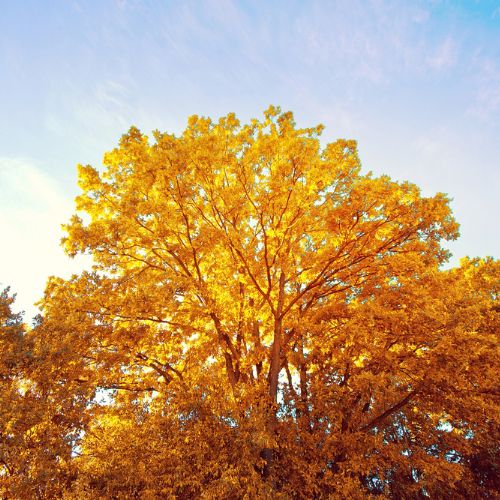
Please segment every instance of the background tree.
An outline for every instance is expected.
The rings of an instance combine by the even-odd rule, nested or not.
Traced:
[[[102,172],[89,166],[79,167],[78,213],[66,227],[65,247],[69,253],[91,252],[95,262],[93,270],[67,280],[51,279],[43,303],[44,321],[35,337],[56,387],[65,388],[58,398],[73,428],[82,430],[74,463],[80,472],[70,495],[212,497],[361,497],[376,493],[401,498],[442,492],[451,495],[476,485],[481,495],[492,485],[473,479],[474,448],[488,450],[488,436],[498,431],[493,409],[495,351],[497,264],[493,261],[466,261],[460,270],[439,271],[448,256],[439,243],[458,235],[445,195],[423,197],[416,186],[361,174],[355,141],[339,140],[322,148],[319,139],[322,127],[297,129],[291,115],[271,106],[263,118],[242,126],[233,114],[214,122],[194,116],[181,136],[154,132],[154,143],[133,127],[105,158]]]
[[[5,288],[0,295],[0,465],[1,475],[4,484],[8,484],[18,468],[18,454],[24,447],[19,437],[18,427],[25,426],[23,422],[24,418],[20,418],[24,412],[16,412],[17,407],[22,406],[21,383],[21,375],[23,366],[26,362],[26,349],[24,343],[24,329],[21,314],[15,314],[11,308],[14,298],[9,295],[9,288]],[[5,494],[7,488],[0,483],[0,493]]]
[[[72,448],[71,433],[56,405],[53,396],[57,389],[50,377],[50,372],[43,372],[39,378],[35,377],[40,360],[35,350],[32,332],[23,322],[21,313],[14,313],[12,309],[15,296],[10,296],[8,287],[0,295],[0,493],[3,498],[39,498],[52,497],[61,493],[70,482],[72,473],[70,461]]]

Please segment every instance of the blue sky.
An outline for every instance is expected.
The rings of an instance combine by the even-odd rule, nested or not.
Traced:
[[[243,121],[258,115],[272,103],[294,112],[299,126],[325,124],[324,142],[340,137],[357,138],[364,169],[417,183],[426,194],[444,191],[453,198],[452,207],[461,227],[462,238],[450,246],[455,264],[463,255],[496,256],[500,253],[499,207],[500,165],[500,1],[291,1],[141,1],[81,0],[23,1],[5,0],[0,19],[0,282],[18,293],[18,307],[33,315],[32,302],[41,297],[46,279],[50,274],[65,275],[80,268],[83,262],[70,262],[59,249],[60,225],[71,215],[76,188],[76,163],[99,165],[104,152],[111,149],[132,123],[147,133],[154,129],[180,131],[191,113],[217,117],[233,110]]]

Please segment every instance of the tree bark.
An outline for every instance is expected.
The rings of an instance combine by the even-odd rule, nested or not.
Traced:
[[[280,274],[278,297],[278,302],[274,319],[274,333],[273,342],[271,350],[271,354],[269,374],[269,394],[273,403],[277,402],[277,394],[279,374],[281,369],[282,328],[282,318],[284,298],[285,275],[283,271]]]
[[[270,403],[268,411],[266,432],[270,438],[276,433],[277,423],[276,408],[279,376],[282,367],[281,362],[282,336],[282,326],[283,320],[282,315],[283,311],[285,280],[285,275],[283,271],[280,274],[277,306],[274,317],[274,334],[270,357],[270,366],[268,375]],[[271,475],[274,458],[273,448],[267,447],[262,450],[262,456],[266,462],[263,471],[263,476],[266,478]]]

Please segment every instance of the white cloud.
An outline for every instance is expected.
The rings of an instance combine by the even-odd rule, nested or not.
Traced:
[[[474,115],[482,119],[486,119],[500,111],[500,67],[495,60],[488,58],[484,58],[475,60],[475,68],[476,72],[475,79],[476,88],[475,99],[468,111],[469,114]]]
[[[67,277],[72,273],[77,272],[90,261],[83,259],[70,260],[63,252],[59,245],[62,235],[61,224],[68,220],[73,211],[73,200],[63,192],[58,184],[31,161],[23,159],[0,158],[0,183],[2,194],[0,201],[0,234],[2,234],[2,245],[0,245],[0,287],[11,286],[11,292],[17,293],[15,310],[25,310],[27,321],[39,311],[32,304],[41,298],[47,278],[54,274]]]
[[[81,89],[69,80],[58,82],[58,86],[51,93],[48,110],[44,118],[44,126],[51,133],[63,139],[68,140],[78,136],[82,145],[86,150],[99,151],[102,146],[103,136],[114,139],[129,128],[134,121],[131,117],[135,116],[126,84],[107,79],[92,84],[90,88]]]
[[[454,66],[457,60],[457,46],[455,42],[452,38],[448,37],[436,47],[433,54],[428,59],[429,66],[434,69],[438,70],[442,70],[450,68]]]

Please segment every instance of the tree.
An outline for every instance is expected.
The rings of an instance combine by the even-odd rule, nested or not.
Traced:
[[[471,450],[498,429],[491,410],[494,387],[485,375],[494,362],[496,261],[468,261],[458,270],[440,271],[449,254],[439,244],[459,234],[444,194],[424,198],[415,185],[361,173],[355,141],[339,140],[322,148],[319,139],[322,127],[297,129],[291,115],[271,106],[263,118],[242,126],[232,113],[216,122],[194,116],[181,136],[155,132],[153,143],[135,127],[122,137],[118,148],[105,155],[103,171],[80,165],[77,213],[66,227],[65,248],[69,254],[90,253],[95,261],[94,269],[66,281],[54,278],[48,284],[43,304],[44,321],[37,333],[37,343],[48,347],[47,360],[58,384],[66,387],[65,399],[87,401],[71,419],[81,431],[75,463],[80,472],[71,493],[79,497],[100,495],[244,498],[249,497],[289,498],[358,497],[376,493],[403,498],[468,488],[474,481],[467,465]]]
[[[23,340],[24,328],[22,322],[21,314],[14,314],[11,308],[14,298],[9,295],[9,288],[5,288],[0,295],[0,431],[0,459],[1,475],[7,482],[13,474],[16,465],[16,457],[19,447],[18,436],[13,431],[22,423],[14,411],[22,399],[18,387],[22,366],[25,361]],[[0,493],[5,494],[4,490],[0,482]]]
[[[71,414],[69,404],[76,395],[60,385],[50,377],[56,368],[53,363],[47,363],[46,353],[57,351],[57,346],[38,346],[31,329],[23,323],[22,314],[11,311],[15,297],[10,295],[7,287],[0,295],[0,495],[4,498],[53,498],[61,495],[73,478],[71,458],[75,437],[75,423],[82,408]],[[37,317],[38,328],[41,319]]]

